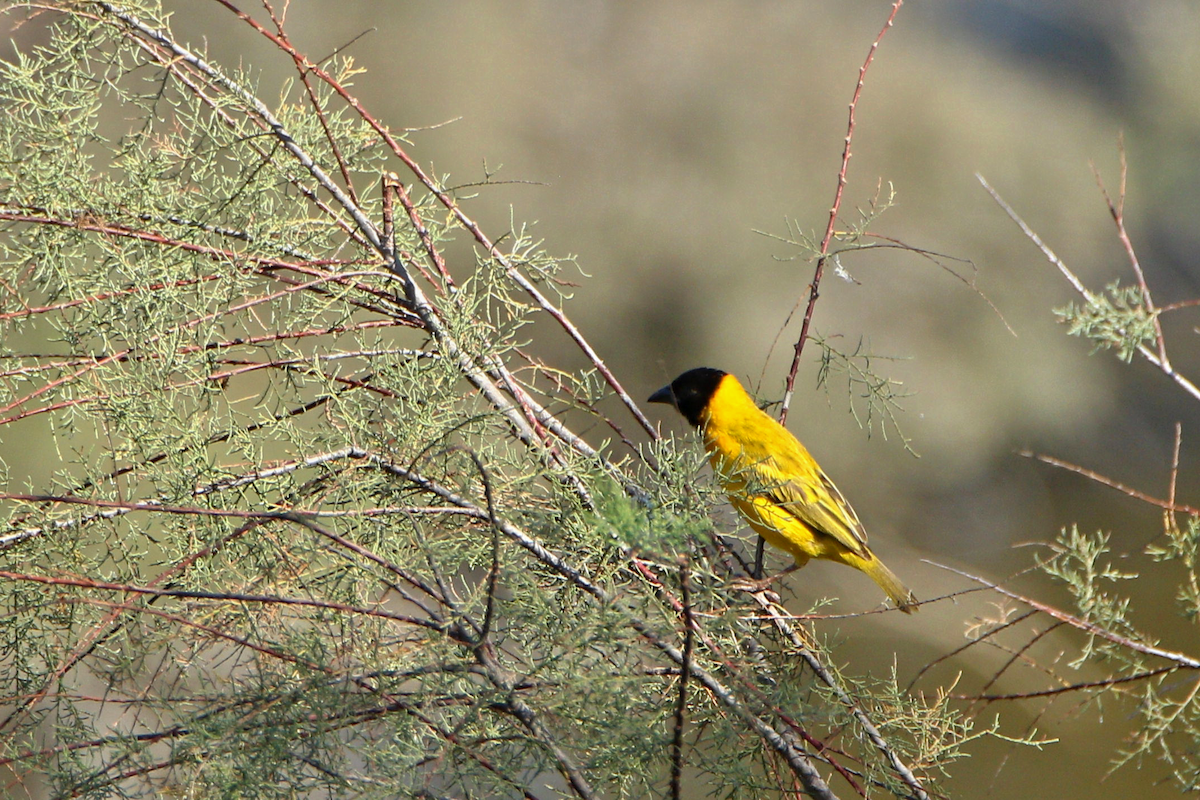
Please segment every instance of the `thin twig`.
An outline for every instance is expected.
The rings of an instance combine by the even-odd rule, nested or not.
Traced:
[[[1176,422],[1174,428],[1173,450],[1168,489],[1168,506],[1165,511],[1165,526],[1167,534],[1175,536],[1179,535],[1179,529],[1176,517],[1176,495],[1177,481],[1180,459],[1182,432],[1181,423]]]
[[[890,13],[883,27],[870,47],[867,56],[860,68],[858,80],[849,107],[848,123],[835,195],[812,280],[809,286],[809,299],[799,337],[794,347],[794,355],[787,377],[785,391],[779,414],[780,423],[785,424],[794,392],[794,386],[804,345],[807,338],[816,302],[819,296],[819,287],[839,213],[847,180],[846,176],[851,155],[851,148],[856,122],[856,111],[865,83],[865,75],[885,34],[892,26],[903,0],[894,0]]]
[[[1095,636],[1132,651],[1170,661],[1179,666],[1191,669],[1200,669],[1200,660],[1180,652],[1168,650],[1134,640],[1108,630],[1096,624],[1071,615],[1054,607],[1015,592],[986,579],[944,564],[928,560],[921,559],[926,563],[962,576],[981,585],[1048,615],[1090,635]]]
[[[688,697],[688,677],[690,672],[694,637],[691,599],[690,594],[690,569],[686,557],[681,560],[679,573],[684,632],[683,663],[681,667],[676,708],[673,727],[670,793],[671,800],[680,800],[683,765],[683,743]]]
[[[486,507],[491,529],[491,563],[487,579],[486,606],[484,620],[478,636],[478,643],[485,643],[493,626],[500,569],[500,531],[497,523],[496,506],[491,478],[481,458],[471,448],[459,448],[465,451],[472,460],[480,475],[480,479],[483,485]]]
[[[331,149],[343,178],[343,183],[350,198],[356,205],[360,202],[353,184],[349,166],[342,152],[338,139],[332,132],[325,112],[310,79],[310,75],[302,60],[294,58],[294,63],[312,108],[322,128],[325,138]],[[284,28],[283,20],[275,14],[274,9],[264,0],[265,5],[281,40],[287,42],[288,38]]]
[[[761,680],[773,685],[775,681],[765,669],[758,671],[753,678],[744,674],[744,670],[723,652],[723,648],[697,624],[693,618],[694,634],[699,640],[741,684],[744,689],[763,707],[768,708],[805,742],[813,746],[816,755],[831,766],[852,788],[856,793],[862,795],[862,791],[851,772],[831,755],[835,750],[814,737],[795,719],[767,697],[760,685]],[[684,606],[681,600],[673,596],[662,583],[654,572],[642,559],[631,557],[632,564],[654,589],[660,598],[667,603],[679,614],[683,614]],[[753,647],[754,639],[749,639],[748,644]]]
[[[1079,474],[1103,485],[1107,486],[1148,504],[1157,506],[1171,513],[1180,512],[1195,515],[1200,514],[1200,509],[1187,505],[1173,503],[1173,483],[1172,485],[1172,500],[1163,500],[1149,495],[1084,467],[1047,455],[1025,450],[1017,452],[1021,456],[1033,458],[1053,466]]]
[[[349,614],[380,618],[445,633],[443,626],[435,622],[410,615],[393,612],[378,608],[305,598],[234,592],[217,592],[154,587],[147,585],[124,584],[63,575],[53,576],[6,571],[0,571],[0,578],[52,586],[66,586],[157,597],[220,601],[244,604],[293,606],[337,611]],[[128,610],[128,604],[120,604],[121,609]]]
[[[1083,682],[1040,690],[1003,694],[982,694],[970,696],[957,696],[959,699],[988,702],[1031,699],[1041,697],[1050,697],[1073,692],[1107,688],[1127,683],[1142,681],[1181,670],[1180,665],[1170,664],[1162,667],[1123,676],[1118,676],[1100,680]]]
[[[1158,349],[1158,358],[1164,364],[1169,364],[1161,322],[1143,271],[1125,226],[1124,209],[1128,169],[1123,136],[1118,137],[1118,147],[1120,170],[1119,194],[1116,203],[1111,199],[1096,167],[1092,165],[1093,174],[1111,215],[1117,228],[1118,238],[1122,245],[1136,277],[1142,296],[1143,303],[1152,321],[1155,331],[1155,339]]]

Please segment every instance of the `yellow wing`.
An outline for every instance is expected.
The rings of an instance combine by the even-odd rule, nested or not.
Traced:
[[[813,463],[811,473],[798,480],[781,480],[784,476],[770,460],[759,464],[754,470],[761,477],[765,490],[763,494],[813,530],[831,536],[847,549],[860,555],[865,555],[867,551],[866,533],[857,515],[841,493],[820,467]]]
[[[756,462],[750,462],[745,451],[734,468],[737,482],[748,500],[756,496],[766,499],[814,533],[828,535],[848,551],[869,558],[865,531],[855,512],[835,485],[805,451],[783,454],[784,469],[776,456],[768,456]]]

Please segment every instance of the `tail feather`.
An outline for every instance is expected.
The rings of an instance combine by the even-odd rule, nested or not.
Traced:
[[[856,566],[874,580],[903,613],[910,614],[918,610],[918,601],[915,595],[883,563],[878,557],[870,553],[871,557],[853,565]]]

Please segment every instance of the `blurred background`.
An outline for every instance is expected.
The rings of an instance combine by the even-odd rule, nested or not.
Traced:
[[[854,282],[827,271],[813,325],[833,346],[900,360],[871,362],[909,392],[897,421],[919,458],[891,431],[859,429],[843,381],[817,388],[818,348],[807,348],[789,423],[856,506],[880,554],[924,599],[970,585],[923,558],[1000,581],[1026,568],[1064,525],[1111,531],[1114,550],[1147,578],[1133,586],[1136,619],[1169,646],[1195,653],[1196,630],[1175,618],[1171,587],[1139,553],[1163,531],[1159,512],[1085,479],[1019,455],[1024,448],[1069,460],[1155,495],[1166,496],[1175,422],[1184,426],[1179,500],[1196,503],[1197,404],[1146,362],[1127,365],[1064,332],[1051,311],[1079,298],[981,188],[976,172],[986,178],[1093,290],[1134,279],[1092,171],[1118,191],[1120,136],[1129,159],[1127,226],[1158,305],[1200,297],[1195,259],[1200,231],[1200,6],[1183,0],[924,0],[904,5],[865,80],[840,228],[848,227],[882,187],[893,186],[896,203],[871,225],[871,232],[970,262],[943,261],[979,291],[930,261],[894,248],[847,255],[840,262]],[[890,10],[885,0],[822,2],[499,0],[481,2],[294,0],[287,14],[293,42],[313,58],[343,47],[367,70],[353,90],[392,129],[448,125],[412,133],[409,153],[452,186],[494,178],[465,207],[494,238],[514,220],[534,222],[550,253],[576,256],[582,276],[568,311],[634,396],[644,397],[685,369],[706,364],[733,372],[769,399],[779,399],[814,268],[801,250],[764,234],[823,234],[836,185],[849,103],[864,57]],[[1032,727],[1064,742],[1037,751],[992,741],[961,765],[948,785],[954,796],[1075,798],[1135,791],[1142,797],[1177,796],[1159,762],[1103,776],[1130,722],[1118,705],[1108,716],[1069,697],[1049,709],[999,707],[1010,735]],[[851,674],[886,674],[894,662],[903,686],[926,663],[958,646],[981,615],[1000,614],[986,597],[930,606],[912,620],[887,614],[845,624],[840,652]],[[175,34],[223,64],[261,68],[261,97],[270,102],[294,72],[215,2],[171,1]],[[814,564],[787,581],[803,604],[825,594],[841,598],[834,611],[871,607],[879,594],[866,578],[831,564]],[[1169,352],[1181,373],[1200,378],[1195,312],[1184,309],[1164,318]],[[536,345],[553,364],[582,365],[550,326]],[[1050,602],[1066,603],[1066,594],[1043,578],[1024,576],[1008,584]],[[941,667],[943,683],[960,671],[986,678],[993,667],[967,658]],[[685,432],[682,421],[651,406],[666,431]]]

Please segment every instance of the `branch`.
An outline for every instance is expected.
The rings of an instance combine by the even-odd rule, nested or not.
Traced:
[[[680,675],[676,708],[674,717],[673,728],[670,785],[670,796],[672,800],[680,800],[683,765],[683,736],[686,719],[688,686],[688,677],[691,666],[694,640],[694,621],[690,595],[690,585],[691,579],[689,566],[685,558],[680,565],[680,579],[681,601],[683,606],[684,646],[683,652],[684,662]]]
[[[776,627],[788,640],[793,648],[813,671],[834,693],[863,729],[868,738],[884,757],[895,772],[918,800],[929,800],[929,796],[919,780],[882,735],[866,713],[853,699],[833,674],[817,657],[791,626],[786,616],[779,614],[776,606],[767,599],[767,592],[756,592],[752,595]]]
[[[1047,464],[1079,474],[1103,485],[1107,486],[1148,504],[1160,507],[1170,514],[1181,512],[1193,515],[1200,515],[1200,509],[1184,504],[1174,503],[1174,469],[1172,473],[1171,489],[1171,499],[1165,500],[1159,499],[1102,475],[1092,470],[1046,455],[1022,449],[1018,454],[1022,456],[1033,458]]]
[[[859,71],[859,77],[849,107],[849,118],[835,195],[810,287],[809,299],[799,337],[794,347],[793,359],[787,376],[785,392],[780,408],[779,423],[785,424],[794,391],[794,386],[801,356],[808,333],[819,292],[819,286],[833,236],[847,180],[846,176],[851,155],[851,146],[856,123],[856,109],[865,84],[865,75],[873,60],[877,49],[887,31],[892,27],[903,0],[894,0],[890,13],[882,29],[870,47],[867,55]]]
[[[1112,632],[1100,626],[1069,614],[1056,608],[1012,591],[983,578],[952,567],[928,560],[922,559],[926,563],[960,575],[998,593],[1024,604],[1079,630],[1135,652],[1167,660],[1181,667],[1200,670],[1200,660],[1179,652],[1167,650],[1143,643]]]
[[[1095,295],[1088,290],[1080,280],[1054,252],[981,175],[977,173],[976,177],[992,198],[1018,226],[1029,240],[1035,244],[1051,264],[1055,266],[1079,294],[1089,303],[1095,302]],[[1164,355],[1157,354],[1144,344],[1137,344],[1137,350],[1146,360],[1159,369],[1195,399],[1200,400],[1200,388],[1176,371]]]

